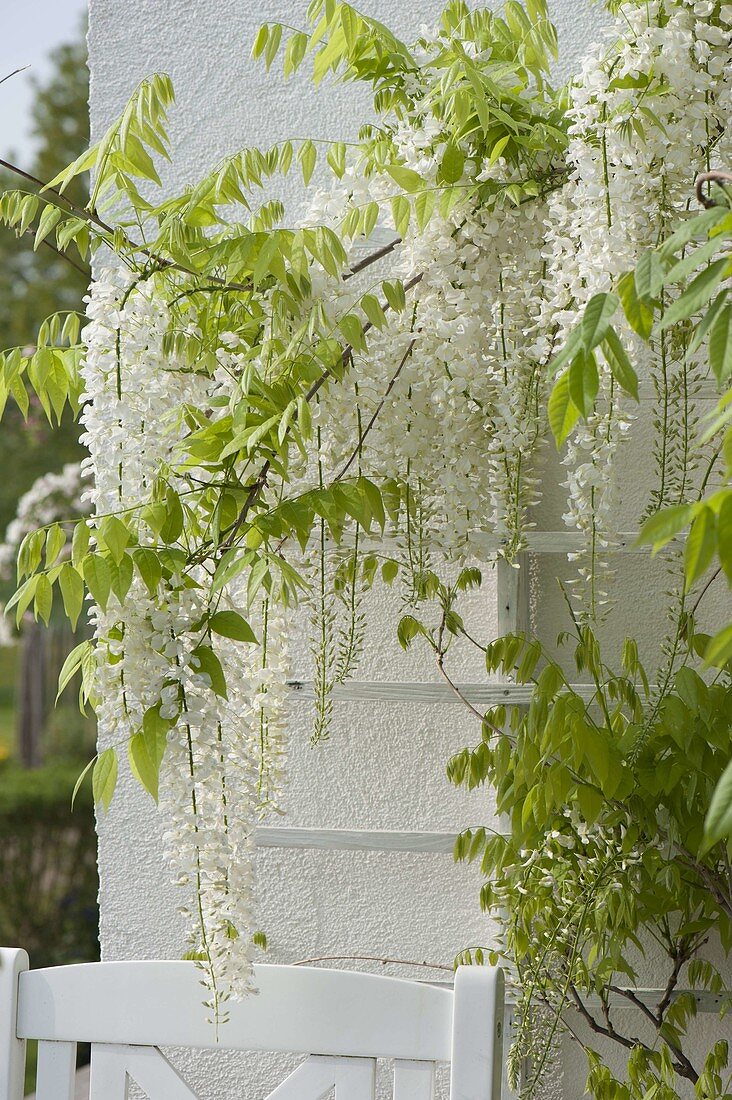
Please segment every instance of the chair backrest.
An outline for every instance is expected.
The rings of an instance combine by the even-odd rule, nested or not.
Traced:
[[[336,1100],[374,1100],[376,1058],[394,1059],[394,1100],[432,1100],[435,1062],[451,1063],[451,1100],[500,1100],[504,995],[502,971],[493,968],[465,967],[457,970],[454,989],[376,975],[301,967],[264,965],[254,968],[258,994],[227,1005],[228,1020],[216,1030],[204,1005],[200,970],[189,962],[118,962],[71,965],[31,971],[24,951],[0,949],[0,1100],[22,1099],[26,1039],[39,1039],[37,1100],[72,1100],[76,1042],[92,1043],[91,1100],[126,1100],[128,1080],[133,1080],[154,1100],[197,1100],[195,1094],[158,1048],[164,1046],[291,1052],[309,1055],[267,1100],[323,1100],[334,1088]]]

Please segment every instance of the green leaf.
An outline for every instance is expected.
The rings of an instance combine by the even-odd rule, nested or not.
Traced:
[[[65,533],[60,525],[56,522],[49,530],[47,534],[45,547],[46,561],[46,567],[49,568],[54,565],[65,545],[66,541],[66,537]]]
[[[572,362],[569,369],[569,395],[574,406],[586,417],[592,412],[599,389],[599,377],[594,353],[584,355],[580,353]]]
[[[97,758],[93,766],[92,781],[92,786],[94,801],[103,807],[106,813],[109,809],[116,785],[118,774],[118,763],[116,751],[110,747],[103,751]]]
[[[59,674],[58,683],[58,690],[56,698],[56,703],[63,692],[73,678],[75,674],[81,670],[84,659],[93,649],[93,644],[91,640],[87,639],[76,646],[68,655],[64,662]]]
[[[630,326],[642,339],[647,341],[650,337],[653,325],[653,308],[638,297],[635,282],[634,272],[630,271],[623,276],[616,285],[626,318]]]
[[[661,329],[664,330],[672,325],[688,318],[702,308],[715,292],[719,283],[725,276],[730,263],[729,259],[725,257],[716,261],[706,268],[695,277],[681,296],[672,303],[661,318]]]
[[[63,566],[59,575],[58,581],[62,596],[64,610],[73,630],[75,630],[83,607],[84,595],[84,585],[82,577],[76,568],[67,561]]]
[[[251,54],[252,58],[257,59],[263,52],[267,43],[269,32],[268,24],[262,24],[259,28],[253,43]]]
[[[638,376],[632,365],[623,345],[614,328],[609,325],[602,346],[603,354],[614,378],[622,390],[637,401],[639,400],[638,383]]]
[[[162,565],[158,556],[154,551],[145,547],[133,550],[133,561],[150,595],[154,595],[162,578]]]
[[[406,298],[403,283],[397,280],[389,281],[384,280],[382,284],[382,289],[389,307],[396,312],[402,312],[406,307]]]
[[[402,648],[406,650],[410,647],[412,641],[419,635],[426,636],[426,631],[423,625],[411,615],[407,615],[402,617],[398,625],[397,632],[398,641]]]
[[[79,775],[74,786],[71,798],[71,809],[73,811],[76,798],[85,778],[93,767],[97,758],[95,755],[86,765]]]
[[[61,210],[54,205],[46,205],[40,216],[39,222],[34,241],[34,250],[37,250],[39,246],[55,227],[58,223],[61,217]]]
[[[302,171],[304,184],[307,186],[311,179],[315,168],[317,157],[317,152],[315,146],[312,141],[308,139],[301,145],[297,158],[300,163]]]
[[[386,323],[386,318],[381,305],[376,297],[371,294],[366,294],[361,300],[360,304],[370,324],[380,330]]]
[[[355,314],[351,313],[341,318],[339,322],[339,327],[349,346],[357,352],[364,352],[367,347],[366,342],[364,338],[363,327],[359,318]]]
[[[680,226],[663,244],[660,250],[661,257],[667,259],[686,246],[690,241],[707,235],[714,226],[725,219],[729,212],[726,208],[716,207],[694,216],[682,222]]]
[[[604,788],[610,773],[610,753],[608,744],[602,731],[589,730],[583,740],[582,745],[585,757],[600,786]]]
[[[397,561],[393,559],[387,559],[383,564],[381,568],[381,573],[383,581],[387,584],[391,585],[398,575],[399,571],[399,565]]]
[[[698,511],[691,525],[687,539],[685,551],[685,576],[687,590],[707,569],[713,557],[716,545],[716,517],[712,510],[705,506]]]
[[[414,203],[418,229],[423,230],[429,221],[434,211],[436,200],[434,191],[426,190],[419,193],[416,197]]]
[[[104,612],[106,608],[111,590],[111,574],[108,562],[102,555],[95,553],[89,553],[84,560],[83,565],[84,580],[93,598]]]
[[[231,610],[223,610],[215,613],[209,620],[208,625],[213,632],[221,636],[238,641],[251,644],[257,644],[257,639],[250,625],[238,612]]]
[[[557,354],[551,361],[551,370],[554,377],[565,363],[572,360],[580,348],[582,340],[582,333],[580,327],[576,327],[570,333],[564,344]]]
[[[730,761],[719,780],[713,795],[705,821],[704,828],[704,842],[701,854],[706,853],[717,841],[732,835],[732,761]]]
[[[72,561],[73,565],[79,567],[88,550],[91,532],[86,520],[81,520],[76,523],[72,538]]]
[[[732,306],[728,303],[720,309],[712,325],[709,343],[709,359],[716,378],[720,384],[725,382],[732,374]]]
[[[170,486],[166,492],[166,518],[160,532],[161,539],[168,545],[175,543],[182,533],[184,525],[184,515],[179,496]]]
[[[346,162],[346,148],[344,142],[336,142],[330,145],[326,158],[329,165],[338,179],[342,178],[345,172]]]
[[[423,189],[425,185],[425,181],[420,177],[418,173],[404,166],[391,164],[386,166],[386,170],[395,182],[406,192],[413,193]]]
[[[167,743],[167,735],[172,723],[160,717],[159,705],[148,710],[144,715],[142,729],[131,738],[128,744],[128,753],[132,772],[145,789],[150,793],[154,800],[158,802],[160,769],[164,756]]]
[[[210,646],[200,645],[192,652],[196,662],[193,666],[197,671],[209,678],[211,685],[211,690],[220,697],[227,698],[227,686],[222,666],[218,657]]]
[[[109,550],[115,562],[120,562],[131,539],[130,531],[122,521],[115,516],[108,516],[103,519],[99,526],[99,536]]]
[[[725,666],[732,658],[732,624],[730,624],[715,635],[711,640],[704,654],[704,665],[720,668]]]
[[[661,260],[656,252],[650,252],[642,255],[635,269],[634,276],[636,292],[639,299],[648,301],[656,299],[663,287],[665,276],[665,269]]]
[[[715,254],[719,252],[724,238],[716,236],[705,242],[699,247],[689,252],[670,268],[666,276],[666,284],[671,285],[683,281],[707,265],[708,261],[712,259]]]
[[[267,42],[264,51],[264,59],[266,68],[268,71],[273,62],[279,48],[282,36],[282,25],[277,23],[270,26]]]
[[[617,296],[611,293],[598,293],[592,297],[585,308],[581,324],[581,337],[585,351],[589,353],[604,339],[611,319],[618,307],[619,302]]]
[[[392,197],[391,201],[392,215],[396,231],[400,237],[405,238],[409,224],[411,212],[411,207],[408,199],[403,195],[399,194]]]
[[[440,164],[439,169],[438,181],[450,184],[459,182],[463,174],[465,163],[465,156],[461,149],[451,141],[447,146]]]
[[[556,381],[548,401],[547,411],[549,424],[558,447],[562,445],[569,435],[581,415],[580,411],[574,404],[570,396],[569,381],[569,371],[565,371]]]
[[[732,490],[726,489],[717,517],[717,544],[720,563],[728,580],[732,581]]]
[[[644,523],[638,537],[638,544],[653,544],[656,549],[660,548],[673,538],[690,523],[694,515],[695,510],[693,505],[682,504],[663,509],[652,516]]]
[[[49,577],[45,574],[39,574],[37,577],[37,582],[34,595],[34,608],[36,618],[40,617],[47,627],[49,622],[52,610],[53,602],[53,590]]]
[[[719,312],[725,304],[727,297],[727,291],[724,287],[716,297],[699,322],[694,330],[692,339],[690,341],[687,354],[691,357],[701,345],[704,339],[711,328]]]

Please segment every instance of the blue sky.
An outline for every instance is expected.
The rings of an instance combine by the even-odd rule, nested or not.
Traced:
[[[80,20],[87,7],[87,0],[0,0],[0,15],[2,30],[0,37],[0,79],[21,66],[30,66],[27,70],[0,85],[0,154],[4,155],[12,149],[23,164],[28,163],[32,154],[32,142],[30,136],[30,109],[32,101],[32,77],[42,80],[48,73],[48,54],[56,46],[73,38],[78,31]]]

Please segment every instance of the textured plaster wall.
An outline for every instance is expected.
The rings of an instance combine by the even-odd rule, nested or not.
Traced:
[[[267,0],[256,5],[238,0],[90,0],[91,116],[96,135],[113,119],[140,78],[158,69],[171,73],[179,99],[170,126],[175,155],[164,180],[167,187],[193,180],[216,159],[246,144],[263,144],[294,135],[352,137],[367,109],[367,98],[359,88],[313,90],[303,79],[284,84],[275,71],[269,78],[247,58],[257,25],[270,18],[303,23],[304,1]],[[258,851],[259,925],[269,933],[271,961],[289,961],[327,954],[366,954],[446,963],[465,944],[490,943],[491,932],[478,907],[479,876],[475,868],[455,867],[450,856],[271,850]],[[291,712],[291,792],[285,825],[451,831],[479,822],[496,823],[489,795],[456,793],[444,780],[444,765],[451,752],[474,739],[475,729],[458,704],[422,705],[352,702],[339,705],[330,743],[313,750],[308,744],[309,716],[307,701],[298,699]],[[155,808],[125,774],[110,814],[99,822],[103,953],[106,958],[180,957],[183,941],[176,891],[170,885],[161,854],[161,827]],[[241,1058],[218,1053],[180,1055],[180,1064],[203,1100],[254,1100],[282,1076],[280,1060],[243,1064]],[[359,679],[435,680],[437,674],[427,658],[418,652],[404,656],[395,640],[396,609],[387,591],[374,593],[369,637]],[[597,31],[602,12],[588,0],[554,0],[564,68],[574,68]],[[407,0],[397,6],[382,0],[369,0],[362,6],[408,38],[440,11],[440,0]],[[470,615],[481,637],[496,635],[495,587],[491,579],[472,601]],[[295,623],[294,677],[309,678],[308,650],[302,622]],[[473,657],[457,654],[452,670],[458,679],[479,680],[482,671]],[[582,1094],[577,1075],[565,1083],[567,1097]],[[297,209],[297,191],[285,195]],[[559,1075],[551,1092],[562,1095]]]

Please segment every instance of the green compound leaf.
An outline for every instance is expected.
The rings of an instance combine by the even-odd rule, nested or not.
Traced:
[[[97,758],[93,766],[92,779],[93,796],[95,803],[102,806],[106,813],[109,809],[115,790],[118,774],[118,761],[116,751],[110,747],[103,751]]]

